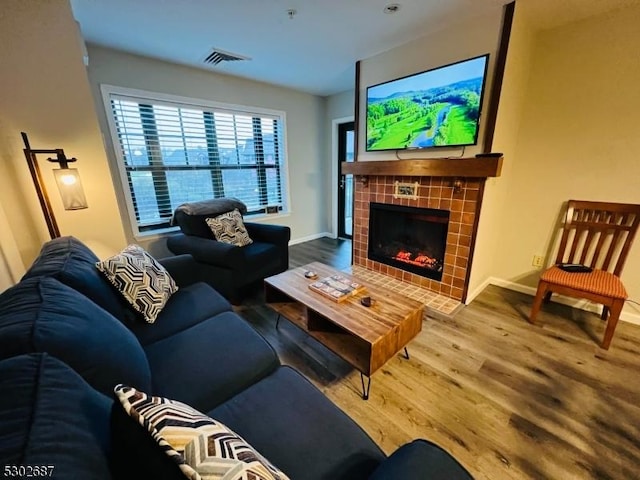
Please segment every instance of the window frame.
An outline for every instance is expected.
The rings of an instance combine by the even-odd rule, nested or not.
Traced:
[[[131,101],[138,103],[146,101],[152,104],[161,104],[173,107],[222,110],[235,114],[276,116],[281,124],[282,161],[280,167],[281,188],[282,208],[278,213],[267,213],[249,214],[244,217],[250,221],[259,221],[266,218],[270,219],[289,216],[291,212],[289,168],[287,137],[286,112],[284,111],[243,105],[224,103],[216,101],[111,85],[101,83],[100,87],[113,153],[113,158],[120,182],[116,187],[121,193],[132,233],[135,238],[147,238],[164,235],[180,229],[172,226],[146,230],[141,230],[137,220],[124,157],[117,132],[116,121],[112,113],[111,96],[131,97]]]

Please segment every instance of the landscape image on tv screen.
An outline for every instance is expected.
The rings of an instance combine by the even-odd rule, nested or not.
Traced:
[[[367,112],[366,151],[393,150],[414,148],[447,147],[473,145],[477,142],[479,116],[488,59],[488,54],[457,63],[369,87],[367,91]]]

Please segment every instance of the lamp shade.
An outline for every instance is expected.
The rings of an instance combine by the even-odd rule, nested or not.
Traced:
[[[69,168],[64,168],[62,169],[54,169],[53,171],[65,210],[74,210],[83,209],[88,207],[82,186],[81,180],[77,169]]]

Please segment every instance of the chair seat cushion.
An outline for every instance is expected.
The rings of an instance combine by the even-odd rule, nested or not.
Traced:
[[[255,242],[243,248],[245,258],[247,266],[253,268],[269,262],[277,261],[279,252],[276,245],[268,243]]]
[[[606,271],[595,269],[591,272],[582,272],[578,273],[565,271],[556,266],[553,266],[545,271],[541,276],[541,280],[546,282],[571,288],[585,292],[620,299],[626,299],[628,295],[624,286],[618,277]]]

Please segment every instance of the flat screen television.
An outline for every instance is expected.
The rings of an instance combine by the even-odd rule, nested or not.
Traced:
[[[366,107],[366,151],[374,151],[468,146],[477,144],[480,113],[482,102],[489,55],[487,54],[368,87]]]

